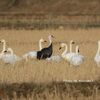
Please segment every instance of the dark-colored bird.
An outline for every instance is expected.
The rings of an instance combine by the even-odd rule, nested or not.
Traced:
[[[53,52],[52,43],[52,42],[51,38],[55,38],[51,35],[49,35],[49,38],[48,36],[50,43],[49,47],[45,48],[44,48],[40,51],[37,52],[37,58],[38,60],[43,59],[50,58]]]

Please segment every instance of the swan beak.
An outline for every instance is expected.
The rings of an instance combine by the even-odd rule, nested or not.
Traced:
[[[0,44],[2,41],[3,40],[0,40]]]
[[[62,47],[61,45],[59,48],[59,51]]]
[[[47,42],[45,39],[44,42]]]

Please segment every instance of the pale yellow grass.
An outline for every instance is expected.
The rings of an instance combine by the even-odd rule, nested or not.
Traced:
[[[94,57],[97,51],[97,43],[99,39],[100,41],[100,29],[96,29],[92,28],[87,30],[86,29],[70,30],[72,29],[60,30],[40,30],[42,31],[36,30],[0,30],[0,39],[5,39],[7,47],[11,47],[13,49],[14,53],[22,57],[22,55],[30,51],[37,51],[39,50],[38,43],[39,39],[42,38],[48,41],[47,43],[43,43],[43,47],[47,47],[49,45],[48,36],[51,35],[52,35],[56,38],[52,39],[53,43],[53,51],[54,49],[53,55],[59,55],[59,57],[64,50],[64,48],[63,47],[60,51],[59,49],[60,43],[66,43],[68,46],[69,47],[69,42],[70,40],[74,40],[75,41],[75,45],[73,45],[73,52],[75,52],[75,46],[78,45],[79,45],[80,49],[80,54],[84,56],[85,60],[83,65],[79,67],[70,67],[68,63],[67,62],[63,60],[62,62],[58,63],[49,63],[46,61],[40,60],[42,61],[34,60],[29,61],[26,63],[25,61],[21,61],[17,62],[16,66],[14,67],[10,65],[6,65],[6,67],[3,63],[1,58],[0,63],[0,82],[3,83],[16,83],[29,82],[42,83],[46,83],[54,81],[60,82],[58,81],[66,81],[70,80],[73,82],[80,81],[78,80],[88,81],[86,80],[94,81],[98,79],[99,78],[100,68],[96,66],[96,65],[93,60]],[[0,49],[2,52],[2,42],[0,45]],[[69,48],[68,50],[69,53]]]

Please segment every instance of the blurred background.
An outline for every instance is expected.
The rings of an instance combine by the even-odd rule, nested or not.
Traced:
[[[100,0],[0,0],[0,12],[19,12],[17,13],[25,12],[27,13],[32,12],[32,13],[39,12],[43,12],[41,13],[47,12],[60,13],[75,14],[100,14]]]

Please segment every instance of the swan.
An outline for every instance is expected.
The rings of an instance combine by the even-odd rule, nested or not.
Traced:
[[[0,58],[3,58],[5,56],[9,57],[11,55],[9,54],[5,54],[4,52],[6,49],[6,43],[5,39],[1,39],[3,40],[0,40],[0,43],[3,43],[3,49],[0,55]],[[17,60],[21,60],[23,59],[18,56],[14,54],[14,56]]]
[[[49,62],[57,62],[57,63],[61,62],[62,59],[63,58],[57,55],[55,55],[51,56],[52,57],[45,59]]]
[[[51,35],[49,35],[48,38],[50,43],[49,47],[45,48],[44,48],[40,51],[37,52],[37,58],[38,60],[43,59],[50,58],[53,52],[52,47],[52,42],[51,38],[55,38]]]
[[[94,61],[97,65],[99,68],[100,58],[100,41],[98,41],[98,49],[96,54],[94,58]]]
[[[37,54],[37,52],[35,51],[32,51],[28,52],[28,53],[23,55],[23,58],[27,61],[29,60],[27,59],[32,59],[36,58]],[[46,40],[40,39],[39,42],[39,48],[41,51],[42,47],[42,42],[46,42]]]
[[[12,64],[14,66],[15,65],[17,60],[16,59],[13,53],[13,50],[10,48],[9,48],[3,52],[7,52],[10,51],[10,56],[4,56],[3,60],[5,64]]]
[[[76,55],[74,57],[73,55],[70,61],[70,65],[72,66],[72,65],[76,66],[80,66],[84,61],[84,56],[80,55],[79,55],[78,51],[79,53],[79,46],[77,44],[76,49]]]
[[[70,63],[71,57],[77,54],[74,52],[72,52],[72,44],[74,44],[73,40],[71,40],[70,43],[70,51],[71,52],[67,53],[68,49],[68,47],[65,43],[61,43],[59,50],[63,47],[65,47],[65,51],[63,52],[61,56],[62,56],[63,60],[64,59],[69,63]]]
[[[71,52],[67,53],[67,62],[70,63],[71,57],[75,55],[77,54],[74,52],[72,52],[72,44],[74,44],[76,43],[72,40],[70,40],[70,51]]]

